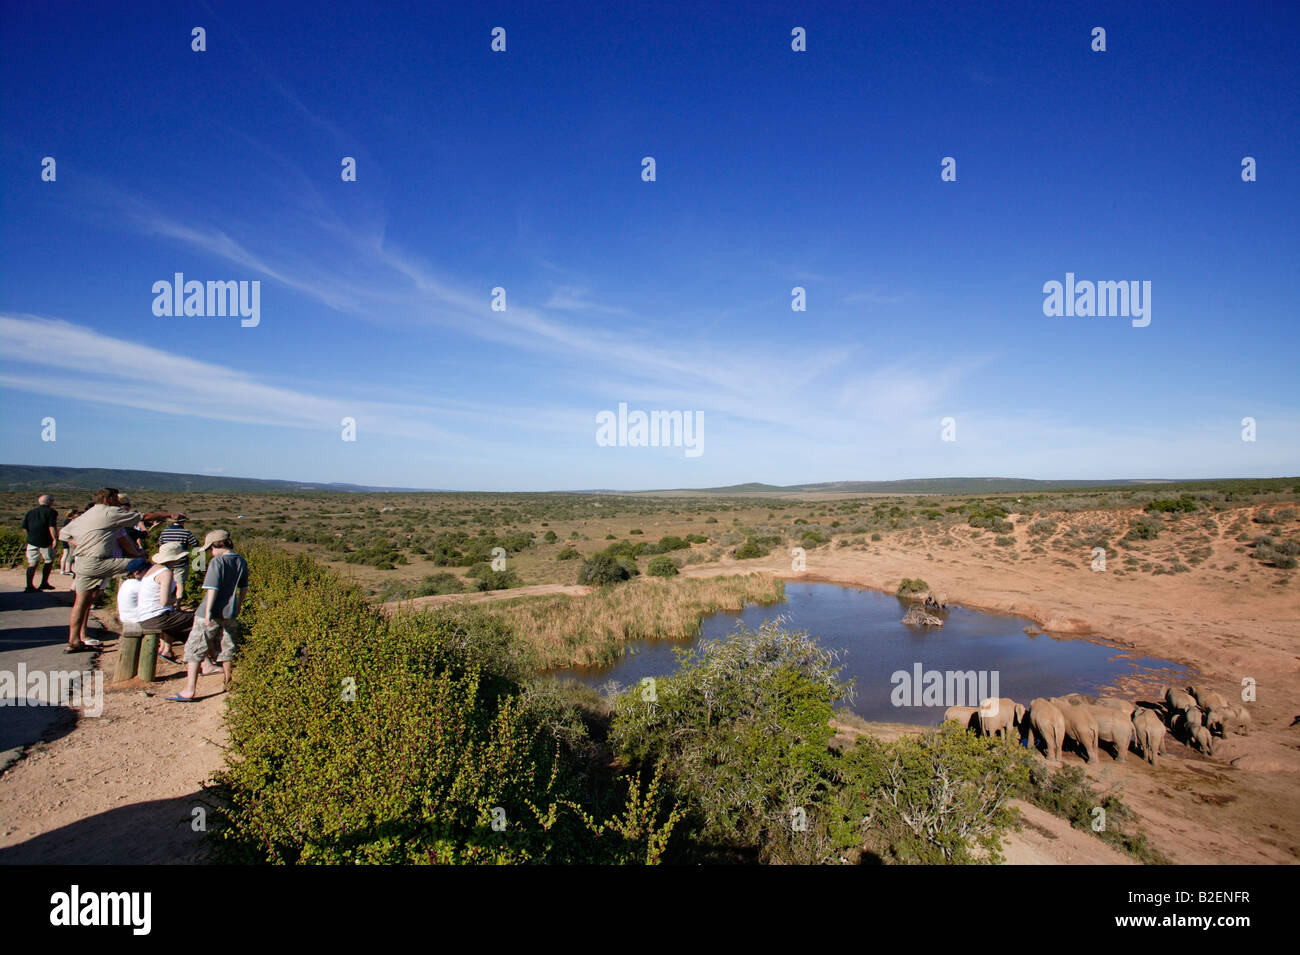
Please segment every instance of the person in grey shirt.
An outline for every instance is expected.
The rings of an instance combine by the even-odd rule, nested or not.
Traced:
[[[206,536],[201,550],[212,552],[203,585],[205,596],[195,616],[189,638],[185,644],[184,657],[187,667],[186,687],[165,699],[176,702],[193,702],[197,695],[197,682],[203,660],[216,650],[216,659],[223,669],[223,688],[229,685],[238,644],[242,635],[237,618],[249,580],[249,570],[246,560],[234,551],[233,544],[226,530],[212,530]]]

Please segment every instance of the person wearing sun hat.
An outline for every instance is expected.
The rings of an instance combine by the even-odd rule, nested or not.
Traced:
[[[194,616],[192,627],[184,648],[184,658],[187,665],[186,688],[166,698],[176,702],[193,702],[197,696],[197,682],[202,662],[214,652],[223,672],[223,686],[228,686],[241,633],[237,618],[249,580],[248,564],[236,551],[227,530],[214,530],[207,533],[201,551],[212,551],[203,585],[204,599]]]
[[[159,538],[159,545],[174,543],[181,545],[185,551],[185,556],[169,565],[173,575],[178,603],[183,599],[185,583],[190,566],[190,552],[199,549],[199,541],[192,532],[185,527],[188,517],[182,512],[174,518],[170,525],[163,530]]]
[[[164,545],[151,557],[152,565],[140,578],[136,612],[141,629],[148,632],[160,631],[160,655],[169,660],[173,659],[170,647],[172,642],[184,639],[192,626],[194,613],[177,608],[171,565],[177,560],[187,556],[188,552],[179,544],[169,543]]]

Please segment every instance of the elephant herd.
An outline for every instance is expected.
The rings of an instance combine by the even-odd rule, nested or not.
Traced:
[[[1222,694],[1199,687],[1190,687],[1185,691],[1167,688],[1162,702],[1132,702],[1110,697],[1088,697],[1078,694],[1034,700],[1026,707],[1008,698],[986,699],[981,707],[949,706],[943,719],[959,723],[983,735],[1010,738],[1013,731],[1035,749],[1040,743],[1047,759],[1059,761],[1067,738],[1088,763],[1095,761],[1103,743],[1112,747],[1117,761],[1123,761],[1131,746],[1154,766],[1158,754],[1163,753],[1166,731],[1207,755],[1212,754],[1215,737],[1223,738],[1232,733],[1244,735],[1249,731],[1250,716],[1245,706],[1231,704]]]

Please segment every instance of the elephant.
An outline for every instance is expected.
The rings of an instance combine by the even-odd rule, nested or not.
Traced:
[[[1132,718],[1135,742],[1139,751],[1151,765],[1155,765],[1157,754],[1163,753],[1166,729],[1160,718],[1153,710],[1144,708],[1137,711]]]
[[[1229,705],[1224,707],[1216,707],[1207,712],[1205,716],[1205,725],[1214,735],[1225,737],[1231,733],[1236,733],[1242,735],[1248,735],[1250,715],[1244,706],[1238,707]]]
[[[1085,760],[1090,763],[1095,761],[1098,747],[1099,727],[1096,718],[1084,706],[1077,706],[1059,698],[1051,698],[1049,702],[1059,710],[1063,716],[1066,736],[1074,740],[1083,751]]]
[[[1197,706],[1203,711],[1208,711],[1212,709],[1226,709],[1229,705],[1227,698],[1221,694],[1203,687],[1193,686],[1188,688],[1188,692],[1195,698]]]
[[[1088,704],[1082,707],[1092,714],[1098,724],[1098,740],[1111,743],[1115,748],[1115,761],[1124,761],[1133,737],[1134,727],[1129,716],[1119,708],[1098,704]]]
[[[1174,715],[1170,722],[1170,727],[1176,735],[1188,741],[1192,739],[1195,729],[1202,727],[1202,713],[1197,707],[1193,706]]]
[[[1235,715],[1224,709],[1215,707],[1208,710],[1205,715],[1205,728],[1209,730],[1211,734],[1220,737],[1226,737],[1229,731],[1229,720],[1235,725]]]
[[[982,734],[986,736],[995,736],[1000,732],[1004,738],[1010,738],[1014,728],[1022,724],[1025,712],[1025,707],[1008,698],[985,698],[981,703],[977,717]]]
[[[1249,731],[1251,718],[1248,709],[1243,705],[1230,706],[1228,708],[1234,715],[1236,722],[1233,730],[1241,735],[1249,735]]]
[[[1197,706],[1197,702],[1195,698],[1189,694],[1183,691],[1170,688],[1165,689],[1164,697],[1171,714]]]
[[[1198,750],[1207,755],[1212,755],[1214,747],[1213,737],[1209,730],[1204,726],[1196,726],[1192,731],[1190,739],[1193,746]]]
[[[945,712],[944,717],[944,722],[955,722],[965,727],[970,727],[978,711],[978,707],[960,706],[949,706]]]
[[[1046,757],[1049,761],[1060,761],[1065,732],[1065,719],[1059,708],[1046,699],[1038,698],[1033,700],[1029,706],[1024,724],[1028,731],[1029,746],[1036,746],[1034,738],[1035,734],[1045,743]]]
[[[1098,701],[1099,705],[1107,706],[1115,708],[1124,713],[1126,719],[1132,720],[1137,708],[1136,704],[1130,701],[1112,697],[1101,697]]]

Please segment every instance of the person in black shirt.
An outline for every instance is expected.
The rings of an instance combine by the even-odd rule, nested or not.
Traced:
[[[27,562],[25,592],[56,589],[48,582],[53,565],[53,549],[57,540],[57,513],[52,506],[53,500],[52,495],[44,494],[38,498],[38,506],[28,511],[23,519],[22,526],[27,536],[26,558]],[[32,586],[37,563],[42,563],[42,580],[39,588]]]

